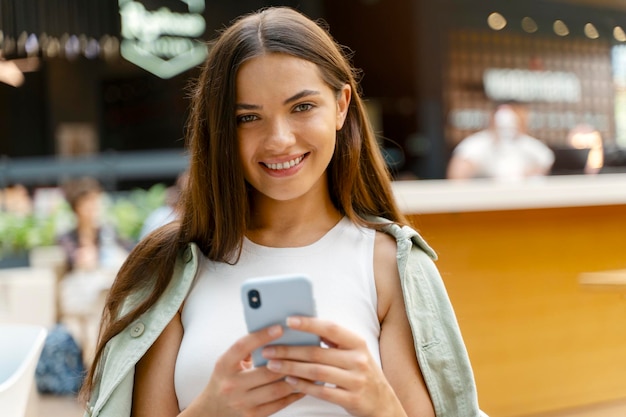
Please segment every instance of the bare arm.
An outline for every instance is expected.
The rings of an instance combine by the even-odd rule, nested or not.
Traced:
[[[411,329],[407,318],[396,260],[396,242],[388,235],[379,232],[376,239],[374,269],[379,300],[378,313],[381,321],[380,350],[383,372],[399,399],[408,417],[435,417],[433,405],[417,361]]]
[[[455,156],[453,155],[450,160],[448,164],[447,171],[447,179],[466,179],[473,178],[476,174],[476,168],[474,164],[469,160],[460,156]]]
[[[220,357],[209,382],[202,392],[187,409],[180,413],[174,385],[174,372],[178,353],[184,332],[180,318],[180,313],[176,315],[136,366],[133,396],[132,416],[136,417],[213,416],[226,417],[253,414],[261,417],[268,416],[303,397],[303,393],[294,393],[291,386],[264,367],[253,369],[246,365],[248,359],[253,350],[282,336],[282,326],[275,326],[244,336]]]
[[[180,314],[177,313],[167,326],[151,348],[147,352],[137,365],[136,369],[133,396],[132,417],[164,417],[177,416],[179,412],[178,403],[174,386],[174,373],[176,360],[183,334],[182,324],[180,320]]]

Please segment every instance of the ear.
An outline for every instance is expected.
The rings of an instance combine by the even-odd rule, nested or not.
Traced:
[[[342,128],[346,118],[349,107],[352,92],[349,84],[345,84],[337,94],[337,110],[336,129],[337,131]]]

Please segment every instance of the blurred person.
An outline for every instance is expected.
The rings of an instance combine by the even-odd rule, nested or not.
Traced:
[[[567,145],[576,149],[589,149],[589,151],[584,169],[584,174],[596,174],[600,172],[604,164],[604,149],[602,137],[599,131],[589,124],[580,124],[573,127],[569,132],[567,138]]]
[[[492,115],[489,128],[475,133],[462,140],[454,149],[447,170],[447,179],[491,178],[501,180],[519,180],[530,177],[543,176],[549,174],[551,166],[554,162],[554,155],[551,149],[539,140],[524,133],[525,129],[525,115],[524,110],[519,103],[505,103],[496,106]]]
[[[7,212],[17,214],[21,216],[27,216],[31,214],[33,210],[33,201],[27,188],[21,184],[14,184],[14,185],[7,187],[3,190],[0,190],[0,209]]]
[[[392,192],[390,175],[368,119],[350,60],[325,28],[291,8],[269,7],[236,20],[214,43],[193,91],[187,141],[190,157],[189,182],[183,193],[180,218],[148,235],[133,249],[109,293],[96,358],[83,388],[90,415],[123,417],[208,416],[404,416],[475,417],[480,415],[471,366],[450,301],[434,261],[436,256],[398,209]],[[277,325],[248,334],[239,291],[241,282],[250,276],[303,272],[312,277],[319,317],[289,317],[284,325],[322,337],[325,346],[276,346],[263,350],[268,366],[252,367],[251,352],[280,338],[285,327]]]
[[[104,221],[103,202],[103,191],[101,185],[96,179],[89,177],[84,177],[79,179],[71,180],[63,185],[64,195],[75,217],[75,224],[73,228],[57,237],[57,242],[64,250],[67,256],[67,271],[84,270],[94,270],[98,268],[120,266],[126,256],[128,245],[118,238],[113,228]]]
[[[128,254],[130,245],[120,239],[112,226],[106,223],[104,208],[104,192],[98,180],[90,176],[67,181],[62,186],[63,194],[75,217],[75,224],[70,230],[57,236],[57,244],[63,248],[66,258],[66,269],[59,283],[58,297],[59,317],[60,321],[82,349],[85,362],[90,363],[98,333],[98,325],[103,307],[104,298],[111,286],[117,272]]]
[[[166,192],[164,205],[152,211],[144,221],[140,234],[140,239],[142,239],[154,230],[177,219],[178,215],[177,207],[179,203],[181,194],[186,184],[188,177],[188,172],[183,172],[178,176],[174,185],[167,187]]]

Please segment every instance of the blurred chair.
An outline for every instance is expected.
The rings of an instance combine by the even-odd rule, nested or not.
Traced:
[[[57,276],[51,268],[31,267],[24,267],[20,268],[0,268],[0,324],[27,324],[40,326],[48,328],[57,322]],[[0,344],[4,340],[0,338]]]
[[[25,415],[29,397],[32,391],[35,375],[35,370],[46,338],[47,332],[44,327],[32,325],[10,324],[0,324],[0,415],[8,417],[21,417]]]

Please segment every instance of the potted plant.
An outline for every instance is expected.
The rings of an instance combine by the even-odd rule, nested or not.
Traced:
[[[153,184],[149,189],[141,189],[139,188],[112,196],[111,201],[107,205],[106,213],[108,222],[115,228],[117,234],[123,239],[134,244],[139,241],[141,229],[145,220],[152,211],[165,204],[166,185],[162,183]]]
[[[0,211],[0,268],[8,268],[13,267],[28,266],[28,259],[30,250],[35,247],[54,245],[55,241],[56,225],[56,215],[42,217],[32,213],[26,214],[22,214],[4,211]]]

